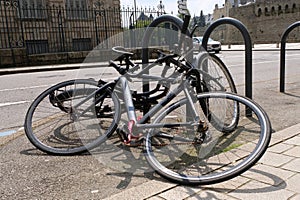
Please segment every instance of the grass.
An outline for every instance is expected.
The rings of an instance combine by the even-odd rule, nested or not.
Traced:
[[[235,149],[243,145],[241,144],[233,144],[229,146],[222,150],[223,153],[231,151],[233,149]]]

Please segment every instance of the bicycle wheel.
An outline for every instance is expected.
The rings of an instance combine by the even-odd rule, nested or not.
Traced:
[[[115,94],[109,89],[96,93],[88,100],[87,97],[98,89],[97,82],[92,80],[78,79],[63,82],[49,88],[38,96],[31,105],[27,113],[25,121],[25,133],[32,144],[39,149],[49,154],[64,155],[70,155],[80,153],[93,148],[103,142],[115,131],[120,115],[120,107],[119,102]],[[73,108],[76,104],[85,99],[86,101],[77,108]]]
[[[219,57],[213,54],[209,54],[205,52],[206,53],[199,53],[196,57],[196,65],[201,77],[202,92],[212,92],[219,91],[223,92],[238,93],[233,79],[229,71],[226,66]],[[222,119],[223,120],[213,117],[215,126],[218,126],[218,124],[221,124],[223,132],[228,133],[232,132],[236,127],[238,123],[239,117],[239,107],[238,103],[233,101],[233,102],[227,104],[227,116]],[[208,109],[203,106],[203,110],[210,110]],[[207,113],[208,116],[214,113]],[[209,106],[208,102],[205,103]]]
[[[215,92],[197,95],[198,100],[202,99],[206,100],[209,99],[210,107],[219,118],[226,115],[226,103],[239,102],[241,110],[239,123],[235,130],[232,134],[225,134],[216,128],[206,117],[198,103],[194,103],[197,113],[200,117],[201,121],[195,116],[191,115],[192,112],[186,112],[187,103],[187,99],[181,100],[170,106],[157,117],[153,123],[157,126],[164,124],[159,128],[154,128],[149,131],[146,138],[145,151],[147,161],[157,172],[168,179],[184,184],[211,184],[227,180],[243,173],[257,162],[267,149],[271,135],[271,126],[268,117],[261,107],[251,100],[235,94],[231,94]],[[253,113],[252,117],[241,116],[248,108]]]

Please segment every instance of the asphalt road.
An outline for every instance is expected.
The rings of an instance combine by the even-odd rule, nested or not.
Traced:
[[[22,128],[27,109],[28,109],[32,101],[42,92],[46,89],[53,85],[58,83],[64,81],[77,78],[85,78],[100,77],[104,73],[102,69],[80,69],[78,70],[64,70],[44,72],[25,73],[6,75],[0,76],[0,97],[1,95],[0,104],[1,111],[0,116],[0,135],[5,133],[3,132],[12,132]]]

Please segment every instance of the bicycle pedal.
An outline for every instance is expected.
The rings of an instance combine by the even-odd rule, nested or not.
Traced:
[[[128,134],[124,131],[122,129],[118,128],[116,131],[118,135],[118,136],[122,142],[127,141],[128,141]]]
[[[207,130],[204,134],[205,135],[204,138],[203,143],[208,143],[212,140],[212,136],[210,132],[210,131]]]
[[[135,147],[142,146],[144,143],[144,137],[141,137],[141,138],[134,140],[129,141],[131,142],[124,142],[124,146],[125,145],[129,147]]]
[[[199,133],[199,135],[195,136],[193,143],[194,142],[196,144],[203,144],[208,143],[212,140],[212,136],[209,130],[207,130],[204,132]]]

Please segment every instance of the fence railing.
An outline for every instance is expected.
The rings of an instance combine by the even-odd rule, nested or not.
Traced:
[[[139,35],[135,36],[132,41],[129,37],[125,39],[121,37],[111,37],[117,34],[129,30],[146,27],[152,20],[162,14],[152,9],[114,8],[109,9],[81,8],[71,9],[64,6],[29,7],[20,6],[19,1],[7,0],[0,0],[0,49],[26,48],[27,55],[38,54],[65,52],[84,51],[88,51],[100,45],[101,48],[109,48],[115,44],[119,45],[128,46],[137,45],[136,43],[141,40]]]

